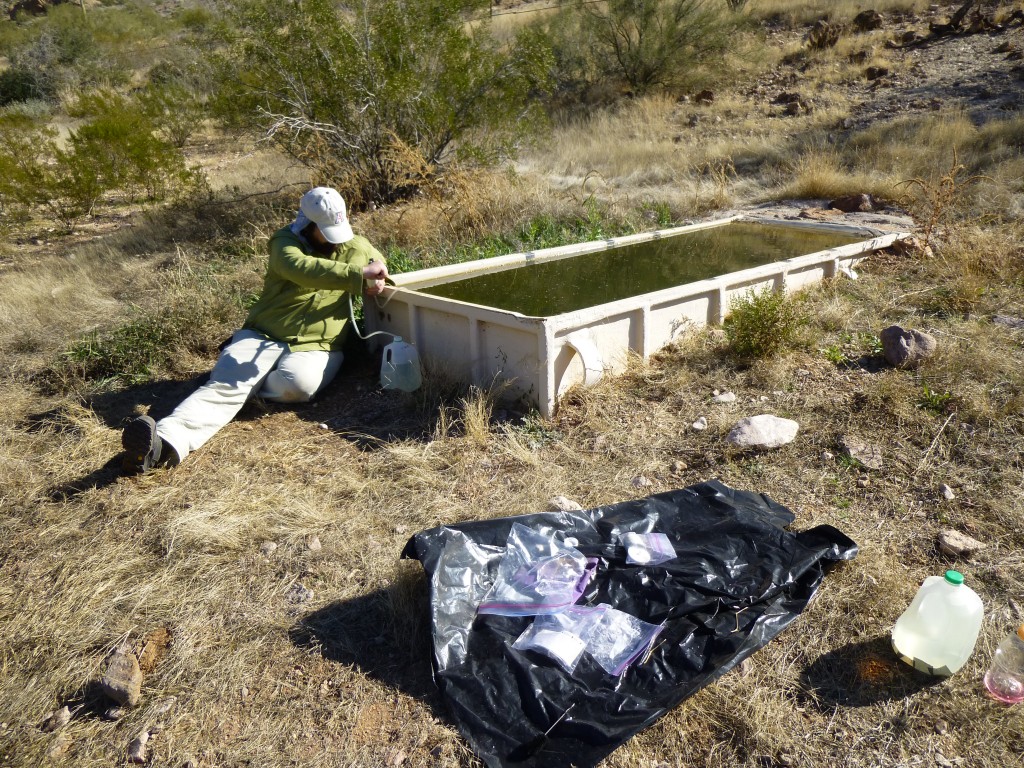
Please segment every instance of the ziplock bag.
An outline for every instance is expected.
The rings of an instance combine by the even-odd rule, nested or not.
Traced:
[[[495,582],[479,606],[478,613],[512,616],[534,615],[554,613],[574,604],[582,593],[597,561],[590,563],[576,548],[517,523],[512,526],[507,539],[505,553],[499,565]]]
[[[558,662],[571,675],[578,662],[591,643],[594,633],[602,623],[603,616],[611,608],[604,604],[595,606],[571,606],[559,613],[540,616],[521,634],[512,647],[519,651],[533,650],[542,653]]]

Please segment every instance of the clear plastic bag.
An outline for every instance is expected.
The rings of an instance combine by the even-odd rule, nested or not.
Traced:
[[[512,526],[507,540],[505,553],[499,565],[496,580],[479,607],[479,613],[517,616],[555,613],[575,603],[580,597],[596,566],[596,560],[590,561],[576,549],[517,523]]]
[[[643,534],[630,532],[620,536],[620,542],[626,549],[626,564],[655,565],[677,558],[677,554],[668,536],[663,533],[649,533]]]
[[[602,604],[595,606],[570,606],[559,613],[540,616],[521,634],[512,647],[517,650],[535,650],[555,660],[567,672],[571,674],[582,656],[609,606]]]
[[[662,625],[651,624],[619,610],[609,607],[604,613],[600,623],[592,635],[586,649],[607,673],[618,676],[638,657],[648,649],[663,629]]]

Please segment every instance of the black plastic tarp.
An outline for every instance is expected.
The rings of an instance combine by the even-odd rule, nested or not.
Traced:
[[[470,522],[425,530],[411,537],[402,556],[420,560],[430,581],[434,677],[461,733],[487,766],[589,766],[597,763],[623,742],[770,641],[798,616],[814,595],[830,565],[856,556],[857,545],[835,527],[821,526],[795,533],[783,529],[795,520],[792,512],[761,494],[736,490],[711,480],[691,487],[584,511],[544,513]],[[645,654],[618,676],[612,676],[584,654],[571,675],[550,658],[533,650],[519,651],[511,647],[534,617],[477,614],[477,608],[495,579],[511,527],[516,522],[571,544],[599,563],[578,604],[606,604],[664,628]],[[655,566],[628,564],[620,537],[627,532],[667,534],[678,557]]]

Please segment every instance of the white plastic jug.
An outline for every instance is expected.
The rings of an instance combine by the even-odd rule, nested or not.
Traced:
[[[940,676],[951,676],[964,665],[973,651],[983,620],[983,605],[979,596],[970,588],[963,584],[964,576],[955,570],[947,570],[944,577],[932,576],[926,578],[910,605],[897,621],[892,632],[892,646],[902,660],[921,671]]]
[[[384,348],[381,366],[380,382],[383,389],[396,389],[408,392],[416,390],[421,384],[422,380],[418,355],[414,346],[403,341],[401,337],[396,336],[393,342]]]

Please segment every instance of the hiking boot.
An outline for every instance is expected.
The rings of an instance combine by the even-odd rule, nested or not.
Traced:
[[[136,474],[148,471],[157,465],[161,460],[163,449],[162,439],[156,434],[156,423],[150,416],[144,415],[133,419],[124,428],[122,434],[122,445],[125,451],[122,461],[122,471],[127,474]]]

